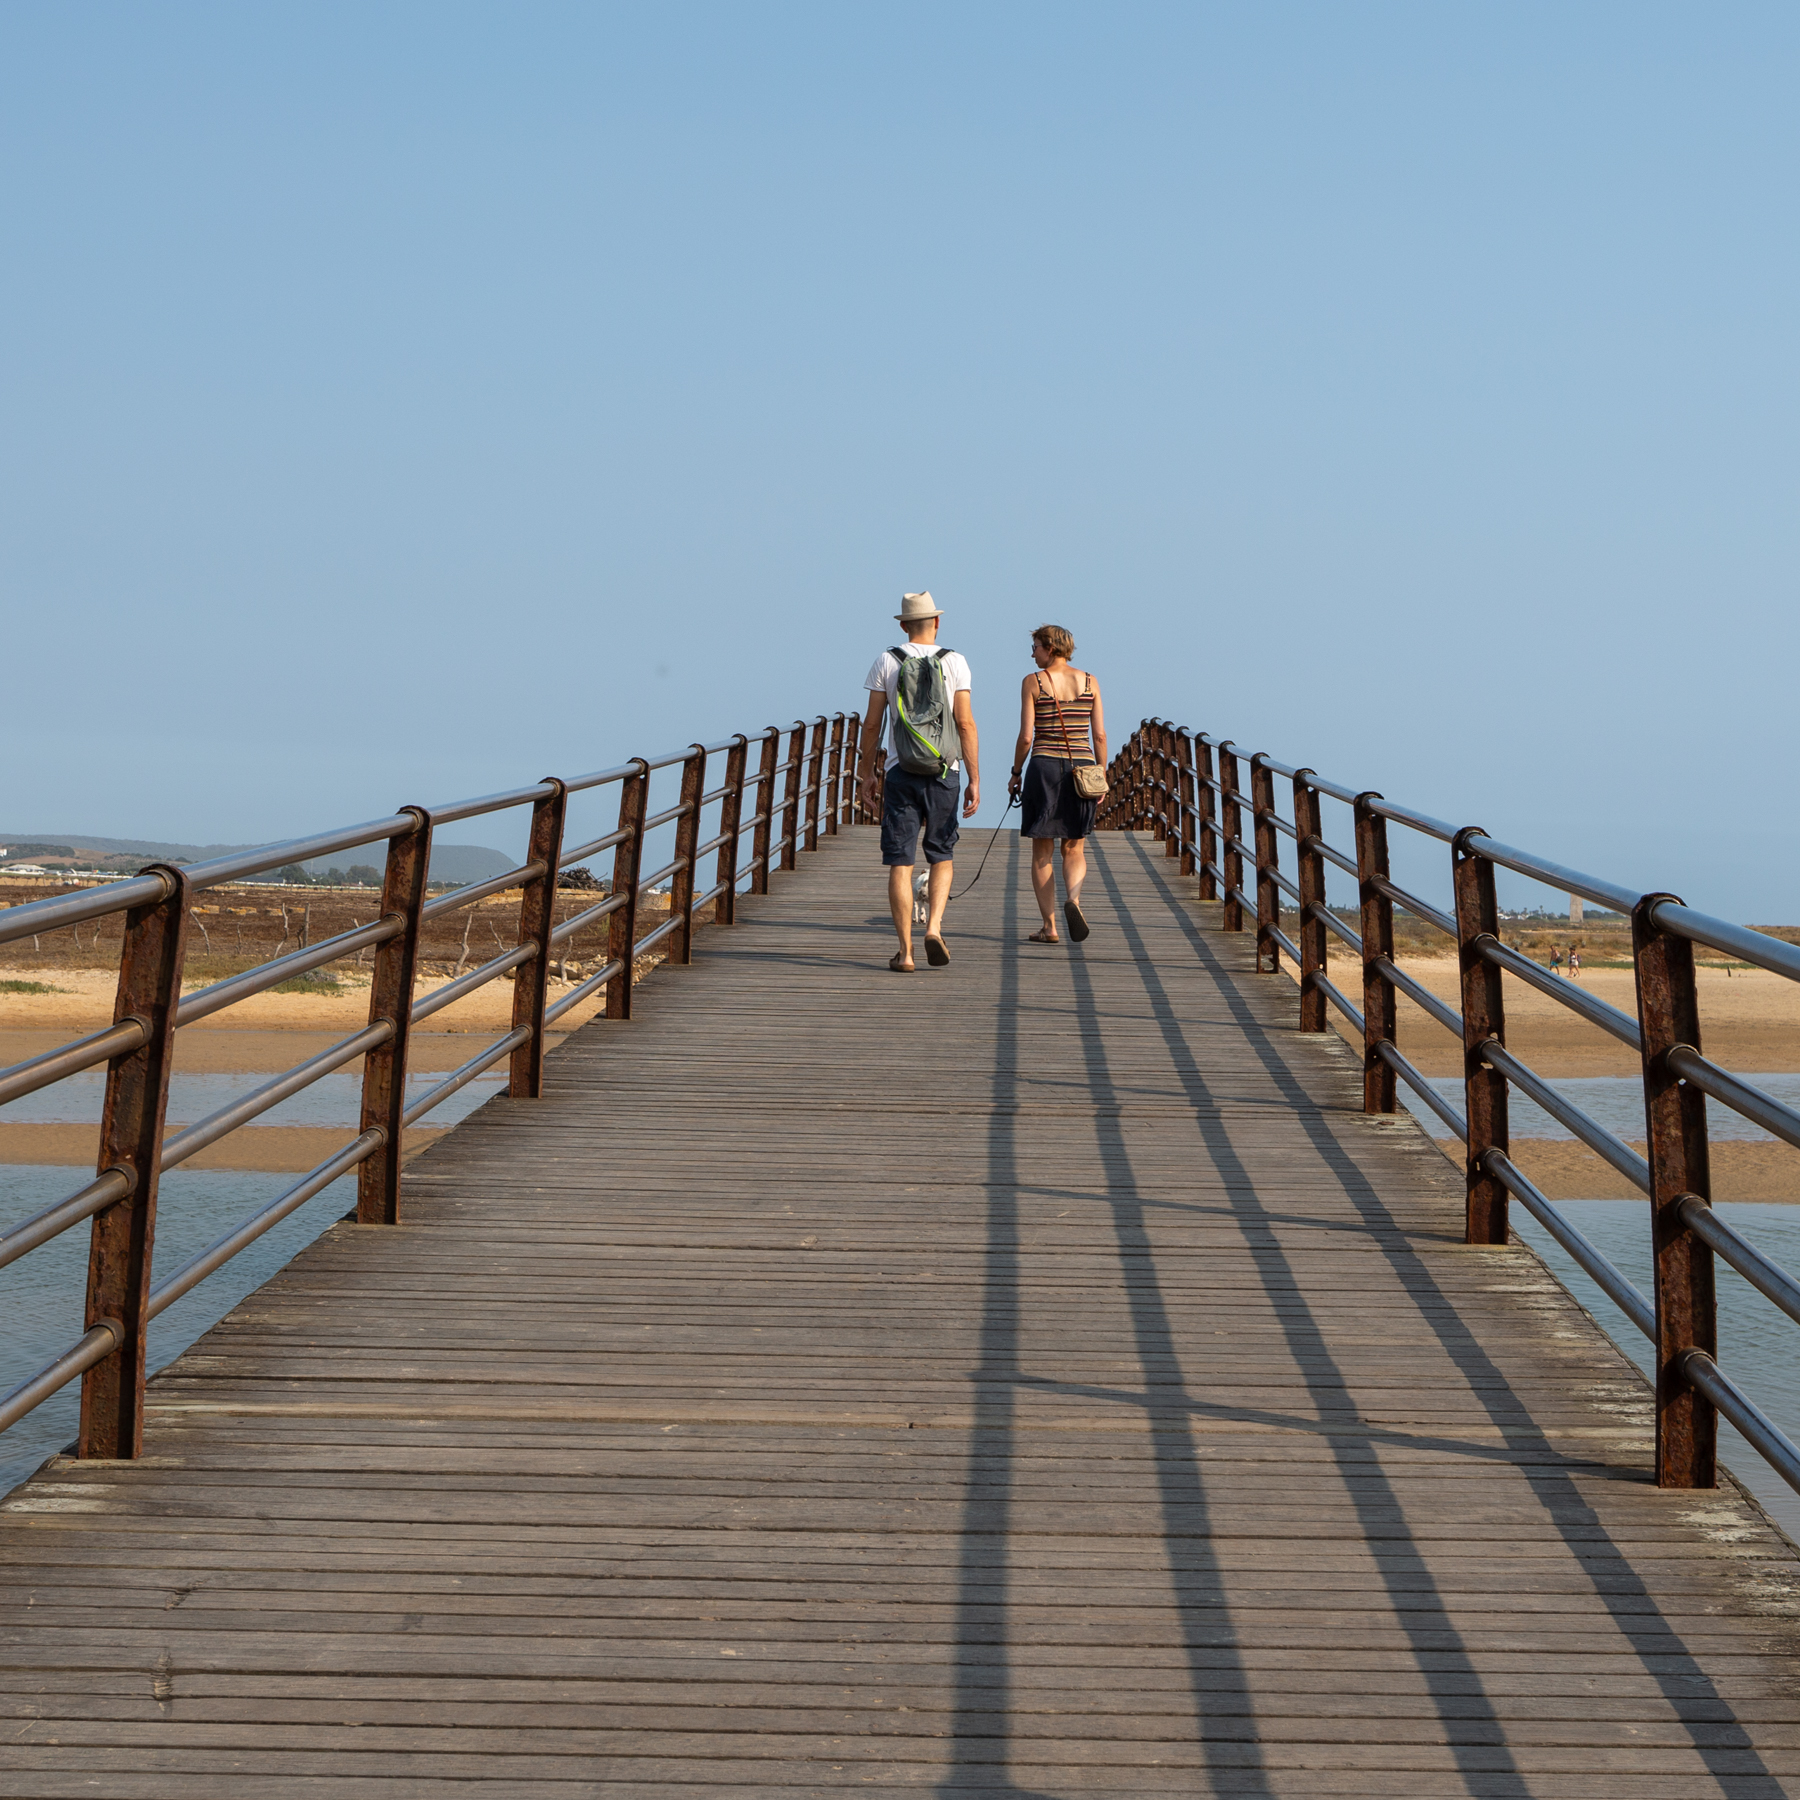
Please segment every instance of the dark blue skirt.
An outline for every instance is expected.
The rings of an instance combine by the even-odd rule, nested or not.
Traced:
[[[1079,796],[1073,774],[1076,765],[1071,759],[1032,755],[1024,771],[1021,793],[1021,835],[1033,839],[1080,839],[1092,834],[1098,802]]]

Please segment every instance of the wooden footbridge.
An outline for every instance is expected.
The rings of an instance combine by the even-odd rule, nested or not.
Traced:
[[[1151,726],[1121,758],[1109,823],[1092,842],[1085,945],[1038,947],[1026,858],[1010,836],[950,919],[951,966],[896,979],[872,827],[852,823],[850,744],[766,760],[760,810],[740,739],[721,794],[685,761],[675,911],[656,933],[678,948],[701,902],[730,918],[641,984],[629,1016],[596,1019],[381,1187],[385,1138],[363,1153],[364,1202],[142,1390],[114,1371],[150,1287],[108,1200],[94,1216],[83,1444],[0,1502],[0,1794],[246,1797],[1008,1795],[1755,1797],[1800,1792],[1800,1572],[1793,1549],[1727,1476],[1680,1485],[1670,1434],[1711,1430],[1683,1392],[1658,1397],[1525,1247],[1468,1238],[1488,1193],[1380,1096],[1386,1059],[1318,1028],[1269,952],[1293,941],[1268,893],[1246,894],[1234,770],[1203,768]],[[541,837],[523,871],[522,944],[545,944],[557,840]],[[132,1058],[114,1044],[106,1158],[133,1175]],[[628,769],[620,849],[642,851],[648,762]],[[520,978],[522,1021],[495,1056],[541,1043],[545,988]],[[389,917],[427,904],[396,826]],[[383,1133],[391,1078],[366,1048],[374,1088],[362,1137]],[[372,1030],[397,1018],[393,967],[377,975]],[[706,895],[690,877],[713,848],[733,858]],[[155,895],[135,901],[145,941],[169,913]],[[1333,979],[1308,936],[1309,996]],[[706,806],[727,808],[719,843],[700,839]],[[127,963],[152,1003],[179,991]],[[627,860],[614,895],[650,891]]]

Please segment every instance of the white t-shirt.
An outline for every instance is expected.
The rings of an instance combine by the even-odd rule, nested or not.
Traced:
[[[896,767],[899,759],[894,744],[895,703],[900,665],[891,649],[884,649],[871,668],[864,684],[867,691],[885,693],[889,710],[883,727],[887,734],[888,748],[886,767],[890,771]],[[957,692],[972,690],[972,681],[968,663],[960,653],[948,650],[942,660],[947,689],[952,699]],[[940,645],[908,643],[899,646],[907,657],[937,655]],[[960,760],[950,763],[951,770],[960,770]]]

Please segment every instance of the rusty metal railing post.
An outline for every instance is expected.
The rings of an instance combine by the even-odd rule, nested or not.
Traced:
[[[845,717],[841,712],[832,716],[829,745],[829,759],[822,810],[825,835],[838,835],[840,830],[840,801],[843,761]]]
[[[863,729],[863,717],[861,711],[853,710],[846,713],[846,773],[843,794],[843,816],[845,825],[853,825],[863,821],[861,786],[864,773],[861,756]]]
[[[1196,779],[1199,817],[1197,833],[1201,900],[1216,900],[1219,896],[1219,883],[1216,871],[1220,868],[1219,847],[1214,786],[1214,745],[1210,737],[1203,733],[1196,736],[1194,746],[1197,763]]]
[[[780,868],[786,872],[797,867],[800,809],[799,805],[806,729],[805,721],[797,721],[789,736],[783,799],[783,818],[780,848]]]
[[[1258,971],[1280,972],[1280,947],[1274,933],[1281,925],[1280,892],[1273,877],[1278,865],[1278,843],[1274,822],[1274,797],[1273,776],[1266,753],[1257,753],[1251,757],[1252,804],[1257,882],[1256,900],[1257,906],[1256,954]]]
[[[1393,987],[1377,966],[1377,958],[1393,958],[1392,902],[1378,885],[1389,877],[1389,859],[1385,819],[1371,809],[1371,803],[1383,797],[1372,790],[1359,795],[1354,804],[1363,964],[1364,1062],[1364,1112],[1391,1115],[1397,1106],[1395,1070],[1380,1055],[1378,1045],[1397,1043],[1397,1003]]]
[[[1483,1060],[1481,1046],[1491,1041],[1504,1046],[1504,999],[1500,969],[1481,955],[1479,945],[1483,937],[1498,937],[1498,920],[1493,863],[1470,850],[1469,839],[1486,834],[1473,826],[1458,832],[1452,847],[1464,1035],[1465,1100],[1468,1135],[1466,1163],[1466,1244],[1505,1245],[1508,1233],[1508,1190],[1486,1167],[1488,1150],[1509,1151],[1507,1079]]]
[[[1149,720],[1144,727],[1148,792],[1147,797],[1153,840],[1167,847],[1168,827],[1167,804],[1167,762],[1164,749],[1162,724],[1161,720]]]
[[[1186,728],[1179,728],[1176,734],[1176,746],[1178,770],[1178,799],[1177,816],[1180,822],[1179,872],[1183,877],[1192,876],[1195,870],[1196,806],[1196,787],[1192,738]]]
[[[536,956],[513,971],[512,1028],[529,1027],[532,1036],[510,1053],[508,1095],[513,1098],[541,1098],[544,1048],[544,1019],[560,854],[566,807],[566,786],[559,778],[548,777],[554,792],[534,803],[526,861],[544,864],[544,872],[526,884],[521,902],[518,943],[535,943]]]
[[[1651,1180],[1657,1356],[1656,1484],[1668,1488],[1709,1488],[1716,1485],[1716,1409],[1685,1380],[1681,1358],[1692,1349],[1716,1358],[1717,1340],[1713,1252],[1682,1220],[1678,1204],[1690,1194],[1710,1205],[1709,1151],[1704,1094],[1668,1068],[1668,1052],[1679,1045],[1702,1050],[1692,943],[1655,927],[1655,905],[1678,897],[1654,893],[1640,900],[1632,915]]]
[[[827,729],[827,722],[822,714],[813,724],[806,771],[804,848],[809,852],[818,850],[821,787]]]
[[[714,883],[723,885],[714,907],[714,924],[727,925],[735,923],[735,908],[741,829],[742,800],[747,772],[747,736],[735,733],[727,753],[726,772],[721,808],[721,831],[725,838],[718,854]]]
[[[752,894],[766,895],[769,890],[772,821],[775,797],[775,775],[779,758],[780,728],[771,726],[763,734],[753,832],[753,856],[755,860],[751,889]]]
[[[695,848],[699,841],[701,797],[705,792],[706,751],[703,745],[693,744],[684,763],[678,804],[684,809],[677,820],[673,870],[669,896],[671,918],[680,920],[670,938],[669,962],[684,967],[692,962],[693,895],[696,889]]]
[[[612,896],[625,895],[624,904],[609,916],[608,961],[621,963],[620,971],[606,985],[606,1018],[625,1021],[631,1017],[639,886],[649,770],[643,759],[638,758],[636,771],[622,778],[617,830],[628,834],[616,845],[611,890]]]
[[[1319,1034],[1327,1031],[1326,996],[1317,983],[1327,972],[1328,932],[1320,916],[1327,907],[1325,861],[1317,846],[1322,842],[1322,817],[1319,794],[1307,778],[1314,772],[1303,768],[1293,777],[1293,798],[1297,845],[1297,886],[1301,895],[1298,940],[1302,958],[1300,986],[1300,1031]]]
[[[384,1144],[357,1167],[357,1222],[364,1225],[394,1225],[400,1219],[400,1189],[408,1043],[421,934],[421,923],[431,849],[432,823],[424,808],[407,807],[418,822],[414,831],[389,839],[381,906],[382,917],[401,917],[405,930],[376,949],[371,985],[369,1024],[389,1023],[393,1029],[385,1042],[365,1054],[360,1112],[360,1131],[382,1130]]]
[[[1166,858],[1179,858],[1185,832],[1181,806],[1180,761],[1176,728],[1165,719],[1160,725],[1164,787],[1163,804],[1165,823],[1164,853]]]
[[[1239,755],[1229,739],[1217,745],[1222,805],[1222,814],[1223,930],[1236,931],[1243,929],[1242,892],[1241,818],[1237,764]]]
[[[113,1022],[136,1018],[144,1027],[145,1043],[108,1063],[96,1173],[119,1169],[131,1177],[131,1191],[92,1218],[83,1335],[103,1327],[113,1332],[114,1350],[82,1374],[77,1455],[84,1458],[133,1459],[142,1454],[146,1339],[160,1161],[189,906],[188,880],[179,868],[156,864],[141,872],[162,877],[165,897],[127,912]]]

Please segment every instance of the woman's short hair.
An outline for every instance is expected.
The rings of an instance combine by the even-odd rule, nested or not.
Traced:
[[[1066,659],[1073,655],[1076,643],[1069,631],[1056,625],[1046,624],[1035,629],[1032,635],[1033,641],[1054,656]]]

